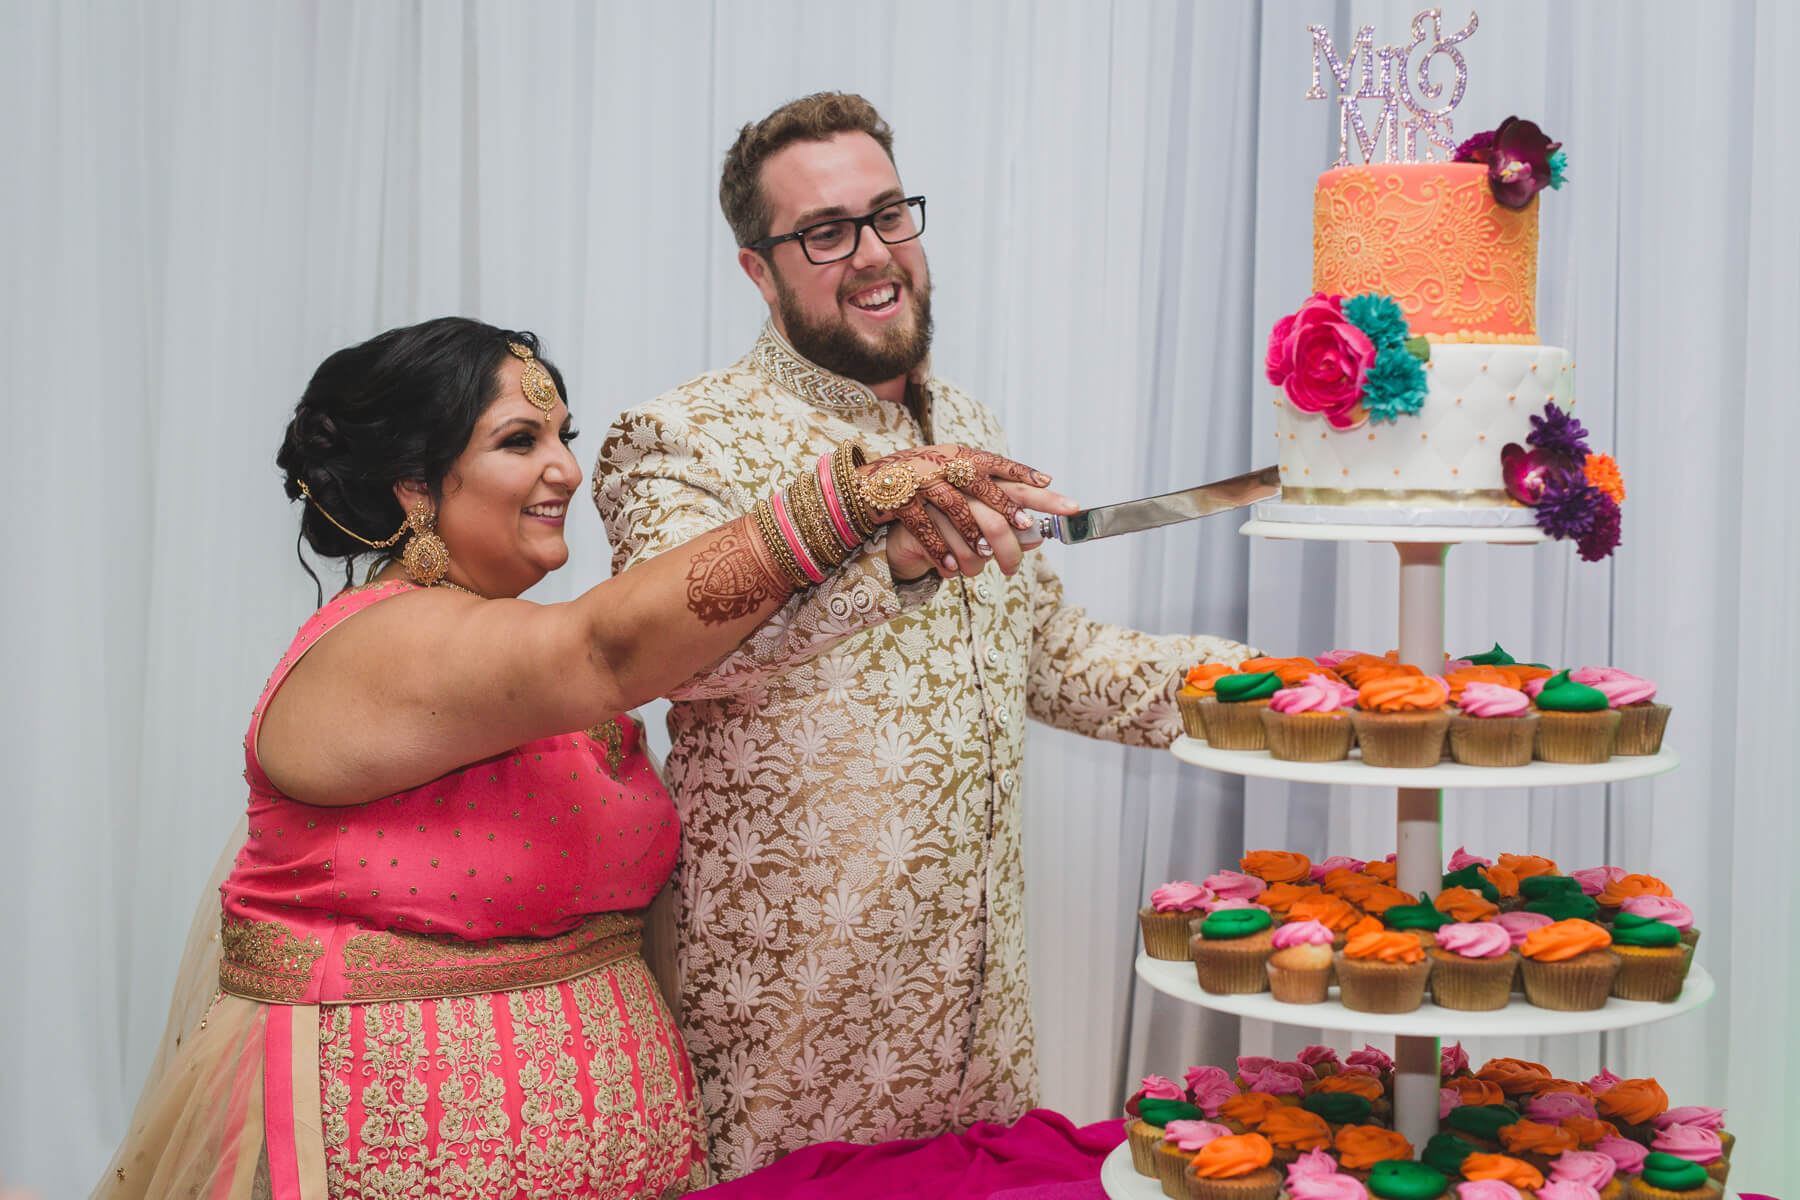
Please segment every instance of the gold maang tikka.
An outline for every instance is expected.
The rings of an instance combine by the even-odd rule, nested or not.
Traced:
[[[543,413],[545,421],[549,421],[553,410],[559,399],[552,377],[536,358],[532,350],[522,343],[508,342],[509,352],[525,364],[521,377],[521,384],[525,397],[532,405]]]

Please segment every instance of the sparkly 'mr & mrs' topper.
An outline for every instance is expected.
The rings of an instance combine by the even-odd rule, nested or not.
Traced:
[[[1327,66],[1337,86],[1340,109],[1340,144],[1335,168],[1350,165],[1350,139],[1353,131],[1362,162],[1395,162],[1440,161],[1449,159],[1457,148],[1450,113],[1463,99],[1468,75],[1466,61],[1457,46],[1477,31],[1478,17],[1472,12],[1465,27],[1445,37],[1441,28],[1441,9],[1431,8],[1416,14],[1411,25],[1411,40],[1404,45],[1374,46],[1374,26],[1359,26],[1347,59],[1341,61],[1326,26],[1308,25],[1312,38],[1312,81],[1306,99],[1328,99],[1321,85],[1321,61]],[[1425,101],[1436,101],[1443,93],[1444,85],[1431,83],[1430,63],[1439,54],[1450,58],[1455,80],[1448,102],[1439,108],[1426,107]],[[1368,131],[1358,101],[1365,99],[1382,100],[1380,118],[1373,137]],[[1352,92],[1352,76],[1360,66],[1360,84]],[[1423,46],[1426,52],[1413,64],[1412,55]],[[1434,156],[1432,146],[1443,152]]]

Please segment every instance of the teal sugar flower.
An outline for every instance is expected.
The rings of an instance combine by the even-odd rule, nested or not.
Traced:
[[[1379,349],[1402,345],[1409,337],[1409,329],[1402,310],[1392,298],[1374,293],[1367,293],[1348,298],[1343,302],[1342,311],[1345,318],[1362,330]]]
[[[1419,358],[1402,346],[1389,346],[1379,350],[1374,364],[1366,374],[1363,401],[1373,422],[1393,422],[1400,416],[1418,413],[1423,406],[1427,391],[1427,382],[1424,368]]]
[[[1549,185],[1552,189],[1560,189],[1567,180],[1567,159],[1566,152],[1559,150],[1550,156],[1548,163],[1550,172]]]

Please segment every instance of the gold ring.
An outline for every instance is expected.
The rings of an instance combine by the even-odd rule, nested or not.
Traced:
[[[870,508],[880,511],[894,511],[908,503],[920,488],[921,482],[906,463],[895,463],[880,468],[861,480],[859,488],[863,498]]]
[[[973,463],[966,459],[956,458],[944,466],[942,474],[944,478],[960,490],[966,490],[974,483],[979,473]]]

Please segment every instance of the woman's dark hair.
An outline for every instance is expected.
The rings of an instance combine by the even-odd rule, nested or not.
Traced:
[[[276,458],[289,499],[302,499],[300,483],[304,481],[314,502],[303,505],[300,536],[319,556],[344,559],[345,587],[352,583],[358,557],[399,552],[372,550],[332,524],[333,520],[370,541],[383,541],[400,528],[405,515],[392,490],[396,481],[419,481],[437,498],[442,481],[467,444],[479,417],[497,397],[497,375],[513,341],[539,353],[539,340],[530,332],[505,330],[468,318],[446,317],[389,331],[328,356],[315,371],[295,409]],[[538,355],[566,402],[567,392],[558,368]],[[301,555],[302,565],[318,586],[319,578]]]

